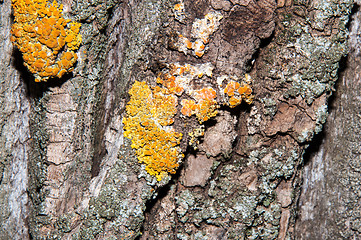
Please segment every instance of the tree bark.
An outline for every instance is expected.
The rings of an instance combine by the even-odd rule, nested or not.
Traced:
[[[302,189],[299,205],[299,217],[297,221],[297,239],[357,239],[361,237],[360,228],[360,192],[357,188],[360,184],[360,108],[359,104],[360,88],[359,82],[360,48],[359,24],[361,19],[359,8],[359,2],[355,3],[353,15],[350,22],[349,45],[349,52],[344,64],[344,69],[340,73],[340,78],[337,84],[337,90],[331,102],[330,113],[322,134],[318,138],[321,144],[314,148],[305,164]]]
[[[300,193],[303,156],[314,135],[320,132],[327,116],[327,101],[334,88],[340,61],[347,51],[347,22],[352,6],[352,0],[332,2],[318,0],[296,1],[185,0],[180,2],[162,0],[126,1],[64,1],[64,15],[81,23],[82,45],[78,52],[78,63],[73,72],[62,79],[52,79],[44,83],[35,83],[33,78],[22,65],[21,55],[10,45],[10,2],[6,0],[0,5],[2,49],[0,53],[4,61],[0,63],[1,94],[0,182],[1,224],[6,227],[0,233],[0,239],[281,239],[292,239],[311,229],[301,221],[295,230],[298,197]],[[162,88],[156,77],[169,70],[171,64],[187,64],[201,68],[212,66],[211,74],[205,73],[192,78],[186,87],[197,91],[203,87],[216,88],[226,79],[246,79],[253,90],[254,98],[252,105],[242,104],[234,109],[220,100],[226,93],[217,89],[218,114],[200,126],[198,119],[181,115],[181,100],[190,98],[191,91],[179,96],[177,113],[170,127],[184,134],[179,147],[185,156],[176,173],[159,181],[145,170],[145,165],[140,163],[129,139],[124,136],[123,119],[129,115],[126,108],[130,98],[128,91],[136,81]],[[194,24],[207,16],[211,18],[201,23],[215,28],[196,34]],[[196,139],[190,135],[204,128],[204,137]],[[184,47],[181,43],[186,38],[193,43],[192,47]],[[303,207],[307,194],[305,200],[301,200],[301,217],[306,216]],[[201,40],[205,50],[196,47]],[[199,144],[188,146],[191,140]]]
[[[30,125],[29,127],[30,115],[30,102],[26,85],[19,72],[14,66],[16,62],[13,57],[13,47],[10,41],[11,15],[11,8],[10,1],[0,2],[0,59],[0,100],[1,104],[0,109],[0,207],[0,220],[1,224],[0,233],[0,239],[26,239],[28,235],[28,227],[29,205],[31,205],[27,194],[28,180],[28,176],[27,171],[29,159]]]

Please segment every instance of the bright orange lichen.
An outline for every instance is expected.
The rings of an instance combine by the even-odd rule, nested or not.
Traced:
[[[182,138],[182,134],[177,132],[170,126],[174,120],[173,118],[176,113],[177,100],[176,96],[166,94],[158,87],[154,88],[153,92],[146,83],[136,81],[129,92],[131,97],[126,107],[127,116],[123,119],[124,129],[124,136],[133,140],[131,147],[137,150],[136,151],[139,162],[145,164],[145,170],[151,175],[156,176],[158,182],[169,173],[174,174],[179,165],[178,163],[183,157],[179,145]]]
[[[203,88],[203,89],[195,91],[196,95],[195,97],[198,101],[196,115],[198,119],[199,122],[202,123],[217,115],[218,111],[217,112],[218,105],[216,99],[215,101],[216,96],[216,92],[211,88]]]
[[[23,54],[24,64],[34,75],[36,81],[46,81],[51,77],[62,77],[64,73],[72,71],[74,65],[77,60],[77,56],[75,52],[79,47],[82,39],[79,31],[81,24],[76,22],[72,22],[62,17],[62,11],[63,7],[56,2],[50,3],[45,0],[12,0],[12,4],[14,11],[14,23],[11,30],[11,40],[15,45]]]
[[[216,96],[217,96],[215,91],[212,88],[208,87],[209,88],[204,88],[200,90],[195,90],[192,95],[193,95],[196,101],[196,102],[192,100],[183,99],[181,103],[182,106],[181,113],[186,116],[190,116],[194,114],[195,114],[198,120],[201,124],[204,122],[217,115],[217,111],[218,105],[216,99],[215,101]]]
[[[243,99],[246,103],[250,104],[254,101],[253,100],[252,90],[248,84],[243,84],[241,87],[241,84],[235,81],[231,80],[232,81],[229,81],[224,90],[224,93],[229,97],[228,101],[228,105],[232,108],[238,106],[242,101]]]
[[[189,64],[181,65],[174,63],[175,64],[170,64],[167,71],[164,71],[158,74],[156,81],[163,86],[168,90],[170,94],[175,94],[179,96],[183,94],[184,90],[188,92],[192,89],[189,84],[191,80],[195,77],[201,78],[205,75],[211,78],[213,67],[209,64],[201,64],[193,66]]]
[[[164,86],[169,92],[170,93],[175,94],[179,96],[184,92],[184,90],[180,83],[176,81],[176,77],[175,76],[168,73],[162,74],[161,72],[158,76],[156,81]]]
[[[189,117],[196,112],[197,108],[197,105],[194,100],[183,99],[181,102],[182,107],[181,112],[184,116],[188,116]]]
[[[175,5],[174,8],[176,11],[183,11],[184,7],[184,4],[180,3],[179,3]]]

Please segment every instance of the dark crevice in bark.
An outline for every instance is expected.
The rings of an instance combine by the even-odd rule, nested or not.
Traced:
[[[328,95],[330,95],[327,101],[328,109],[328,114],[329,114],[335,110],[335,103],[337,100],[335,91],[340,88],[339,87],[341,79],[348,67],[348,63],[349,55],[347,56],[342,56],[340,61],[339,64],[339,68],[337,74],[338,74],[338,78],[333,87],[335,87],[334,88],[333,92]],[[314,156],[314,155],[318,153],[320,149],[320,147],[326,136],[325,127],[326,126],[323,126],[322,131],[313,137],[312,141],[310,142],[308,147],[305,150],[305,152],[303,156],[303,166],[306,166],[311,160]],[[350,18],[350,20],[354,14],[355,15],[358,10],[359,12],[359,6],[355,3],[351,11]],[[351,20],[347,22],[347,29],[350,30],[350,28]],[[326,121],[325,125],[327,123],[327,119]]]
[[[321,145],[326,136],[325,127],[323,127],[321,132],[314,136],[308,147],[305,150],[305,152],[303,156],[303,165],[306,166],[311,160],[315,154],[319,152],[320,148]],[[334,88],[337,89],[340,81],[340,77],[343,74],[347,67],[347,57],[342,57],[340,63],[338,74],[339,77],[335,84]],[[334,93],[329,97],[328,102],[328,112],[329,114],[334,111],[335,107],[334,103],[337,99],[336,98],[336,94]]]
[[[150,222],[154,221],[154,217],[152,216],[152,212],[158,212],[156,208],[156,207],[160,206],[158,204],[168,195],[170,191],[172,186],[177,183],[180,177],[180,171],[183,167],[181,166],[178,170],[176,174],[172,175],[172,180],[167,184],[157,189],[157,193],[156,197],[153,198],[148,200],[145,204],[144,218],[145,218],[141,226],[140,231],[141,232],[149,231],[150,230],[145,228],[150,224]],[[136,238],[136,240],[140,240],[142,236],[141,235]]]
[[[351,20],[356,14],[356,13],[360,11],[360,7],[356,1],[354,1],[354,4],[349,17],[350,20],[347,22],[346,27],[349,31],[350,30],[350,26],[352,21]]]
[[[156,197],[151,199],[146,202],[145,207],[146,205],[146,209],[144,212],[145,216],[146,214],[150,214],[154,207],[156,203],[162,200],[168,193],[172,185],[175,184],[175,181],[171,181],[166,185],[164,186],[159,188],[157,191],[157,195]]]
[[[91,173],[92,178],[97,177],[100,171],[100,167],[102,160],[107,153],[104,141],[104,135],[115,108],[116,108],[116,103],[118,103],[120,98],[117,94],[118,92],[117,79],[120,78],[120,66],[114,66],[118,59],[110,59],[114,61],[109,63],[105,59],[102,76],[103,81],[97,86],[97,91],[100,95],[99,102],[95,106],[95,113],[100,113],[95,115],[94,119],[94,125],[93,142],[92,144],[94,149],[92,162]],[[122,21],[118,21],[114,27],[110,22],[111,29],[105,28],[99,30],[101,34],[110,36],[115,28],[116,27],[123,24]],[[106,55],[111,51],[118,47],[117,45],[122,43],[110,41],[107,46]],[[113,13],[114,9],[121,4],[124,5],[122,1],[118,4],[113,6],[107,10],[109,18],[110,20]],[[119,58],[123,58],[123,52],[119,52],[115,57]],[[106,109],[106,101],[112,101]],[[118,70],[115,74],[110,69],[112,68]],[[113,96],[113,100],[108,100],[110,99],[109,95]],[[120,34],[124,34],[122,31]],[[111,71],[113,74],[109,74]]]
[[[259,46],[253,54],[251,58],[250,58],[246,64],[246,72],[251,72],[253,68],[255,61],[257,61],[257,59],[259,59],[260,54],[262,49],[263,49],[267,48],[274,38],[275,36],[275,32],[273,31],[271,35],[268,38],[260,39],[260,43]]]
[[[14,49],[12,55],[12,61],[11,61],[13,66],[18,72],[20,75],[20,80],[21,78],[24,82],[26,86],[26,93],[29,99],[31,90],[30,85],[34,82],[34,78],[24,65],[21,52],[16,48],[14,46]]]
[[[323,127],[323,130],[318,134],[314,136],[312,141],[310,142],[308,147],[305,150],[303,157],[303,165],[307,165],[311,160],[312,159],[314,154],[316,154],[319,150],[322,143],[325,137],[325,131]]]

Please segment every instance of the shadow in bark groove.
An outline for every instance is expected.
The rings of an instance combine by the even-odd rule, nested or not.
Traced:
[[[260,43],[259,46],[253,54],[251,58],[248,61],[246,65],[246,72],[248,73],[252,71],[254,64],[255,60],[256,62],[258,58],[259,60],[259,56],[262,48],[263,49],[266,48],[272,41],[275,35],[274,30],[271,35],[268,38],[260,39]]]

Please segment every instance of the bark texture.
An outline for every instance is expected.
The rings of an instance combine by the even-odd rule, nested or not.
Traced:
[[[63,1],[66,16],[82,22],[81,32],[83,39],[76,68],[67,78],[50,80],[46,83],[37,83],[21,65],[20,55],[13,55],[9,39],[10,17],[10,1],[1,2],[1,37],[5,43],[2,47],[5,61],[0,63],[1,85],[1,115],[0,162],[1,222],[17,223],[6,225],[1,237],[14,239],[140,239],[283,239],[296,237],[294,227],[301,180],[300,175],[304,152],[316,132],[320,132],[327,116],[327,100],[334,87],[341,57],[347,53],[347,22],[352,6],[352,0],[326,1],[321,0],[299,1],[185,0],[181,2],[164,0],[122,1]],[[181,147],[185,156],[177,173],[160,181],[149,175],[138,161],[129,139],[124,138],[122,121],[129,98],[127,93],[134,81],[145,81],[152,86],[157,85],[156,78],[170,63],[211,64],[214,68],[211,76],[191,80],[191,87],[216,86],[218,78],[227,75],[238,79],[248,73],[251,77],[255,97],[252,106],[242,105],[236,108],[220,107],[218,115],[204,124],[205,133],[195,150],[187,146],[191,138],[187,133],[200,126],[196,118],[176,117],[173,128],[185,132]],[[211,12],[223,15],[219,27],[211,36],[203,56],[198,56],[189,49],[178,49],[180,34],[196,41],[192,35],[192,24]],[[184,8],[180,13],[174,4],[184,4]],[[12,55],[19,63],[11,63]]]
[[[360,129],[360,69],[360,29],[361,15],[358,1],[354,7],[354,13],[350,23],[349,46],[349,53],[346,59],[344,69],[337,84],[337,90],[331,104],[331,110],[322,135],[322,143],[312,153],[304,168],[302,191],[299,204],[299,217],[297,221],[297,239],[357,239],[361,238],[360,211],[360,192],[359,187],[361,183],[360,172],[360,152],[361,148]]]
[[[18,53],[14,54],[14,50],[10,41],[11,15],[10,1],[0,2],[0,71],[0,174],[0,239],[27,239],[28,235],[29,198],[27,194],[28,180],[28,176],[27,172],[29,157],[29,148],[30,132],[29,128],[30,114],[30,102],[24,81],[15,66],[17,61],[14,56],[20,57]]]

